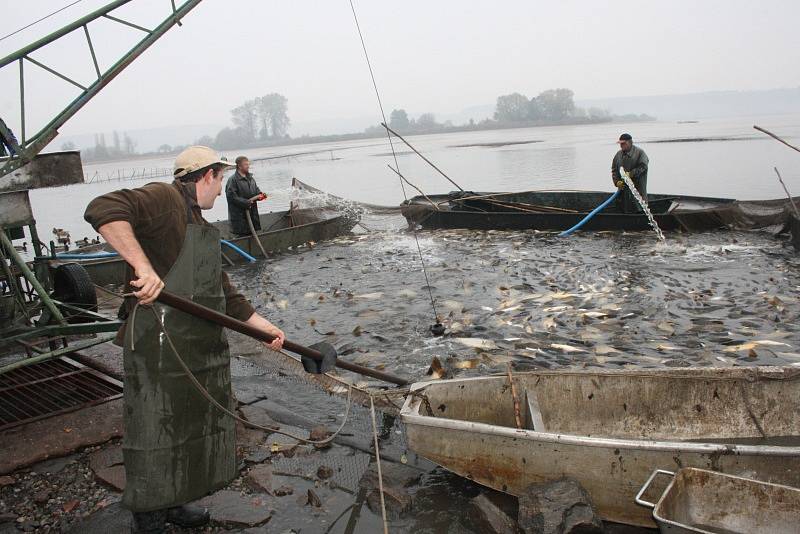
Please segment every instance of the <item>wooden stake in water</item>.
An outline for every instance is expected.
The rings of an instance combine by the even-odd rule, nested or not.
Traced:
[[[660,242],[665,243],[665,238],[663,233],[654,218],[650,210],[646,201],[642,197],[634,185],[626,171],[620,167],[620,174],[626,185],[627,186],[647,217],[650,225],[655,232]]]

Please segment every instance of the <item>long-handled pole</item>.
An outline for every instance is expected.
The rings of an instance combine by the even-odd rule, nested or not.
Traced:
[[[392,166],[387,163],[387,167],[400,177],[403,181],[416,190],[432,205],[435,210],[439,210],[438,206],[431,200],[425,192],[405,178],[405,176]]]
[[[275,337],[248,324],[201,305],[168,291],[162,290],[157,299],[160,302],[191,315],[201,318],[264,342],[272,342]],[[401,386],[405,386],[409,384],[408,380],[380,371],[337,359],[336,366],[349,371],[374,378]],[[324,358],[323,354],[317,350],[294,343],[287,340],[282,344],[284,349],[302,356],[310,358],[318,362],[322,362]]]
[[[464,189],[456,183],[440,169],[423,155],[414,147],[400,135],[389,127],[385,122],[380,124],[389,132],[398,138],[426,162],[444,177],[451,183],[461,191],[464,191]]]
[[[249,228],[250,229],[252,238],[256,241],[257,245],[265,259],[267,258],[267,254],[261,242],[259,237],[256,232],[254,226],[250,212],[250,207],[245,209],[245,213]],[[248,200],[252,203],[257,202],[261,195],[256,195]]]
[[[267,254],[262,244],[258,235],[255,230],[250,213],[249,207],[245,212],[249,228],[251,232],[252,239],[254,239],[264,258],[267,258]]]
[[[766,134],[787,146],[800,153],[800,148],[793,145],[784,140],[775,134],[767,130],[756,125],[753,125],[754,129]]]
[[[783,188],[786,194],[796,216],[796,217],[800,218],[800,213],[795,203],[793,198],[789,192],[776,166],[774,169],[778,177],[779,181]]]

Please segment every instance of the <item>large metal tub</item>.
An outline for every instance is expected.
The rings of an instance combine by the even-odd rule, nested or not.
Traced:
[[[516,428],[514,403],[507,375],[475,377],[414,384],[401,412],[411,450],[455,473],[495,489],[518,496],[530,486],[568,476],[578,481],[588,492],[604,520],[656,528],[651,513],[633,502],[635,495],[654,469],[676,470],[685,467],[703,468],[800,488],[800,368],[745,367],[739,368],[680,368],[616,370],[551,370],[516,373],[514,377],[524,428]]]
[[[636,503],[653,509],[653,516],[662,534],[704,533],[711,534],[743,534],[762,533],[779,534],[800,533],[800,489],[764,482],[697,468],[684,468],[675,473],[664,470],[655,470],[635,498]],[[657,502],[653,503],[641,498],[659,474],[673,477]]]

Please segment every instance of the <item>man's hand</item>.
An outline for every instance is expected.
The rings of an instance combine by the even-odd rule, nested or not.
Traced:
[[[112,221],[98,228],[99,232],[103,237],[120,255],[127,263],[133,267],[136,279],[130,282],[130,285],[139,289],[133,293],[139,300],[141,304],[150,304],[157,298],[164,286],[163,282],[154,270],[149,260],[143,251],[135,235],[131,224],[127,221]]]
[[[257,198],[258,201],[263,201],[267,199],[268,198],[266,194],[262,192],[262,193],[259,194]]]
[[[276,337],[271,343],[264,343],[267,347],[275,351],[279,351],[282,349],[285,339],[285,335],[283,331],[273,325],[270,325],[272,328],[267,331],[267,332]]]
[[[147,267],[140,270],[136,270],[135,274],[137,278],[131,281],[130,285],[140,289],[133,294],[139,299],[139,304],[149,304],[155,301],[164,287],[164,283],[157,274],[151,267]]]
[[[253,313],[246,323],[275,337],[275,339],[271,342],[264,342],[264,345],[268,348],[275,351],[281,351],[285,339],[285,335],[283,331],[278,328],[269,321],[261,316],[257,313]]]

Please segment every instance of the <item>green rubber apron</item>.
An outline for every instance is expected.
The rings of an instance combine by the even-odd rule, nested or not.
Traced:
[[[124,427],[123,450],[126,480],[122,503],[133,512],[145,512],[182,505],[228,484],[237,475],[235,449],[235,428],[233,419],[225,415],[200,394],[184,373],[151,312],[143,307],[136,312],[135,321],[126,328],[124,348]],[[166,306],[153,304],[181,357],[199,381],[215,399],[232,411],[234,407],[230,379],[230,359],[227,340],[221,327]],[[219,229],[189,223],[180,255],[164,279],[165,289],[220,312],[225,313],[225,300],[221,283],[220,240]]]

